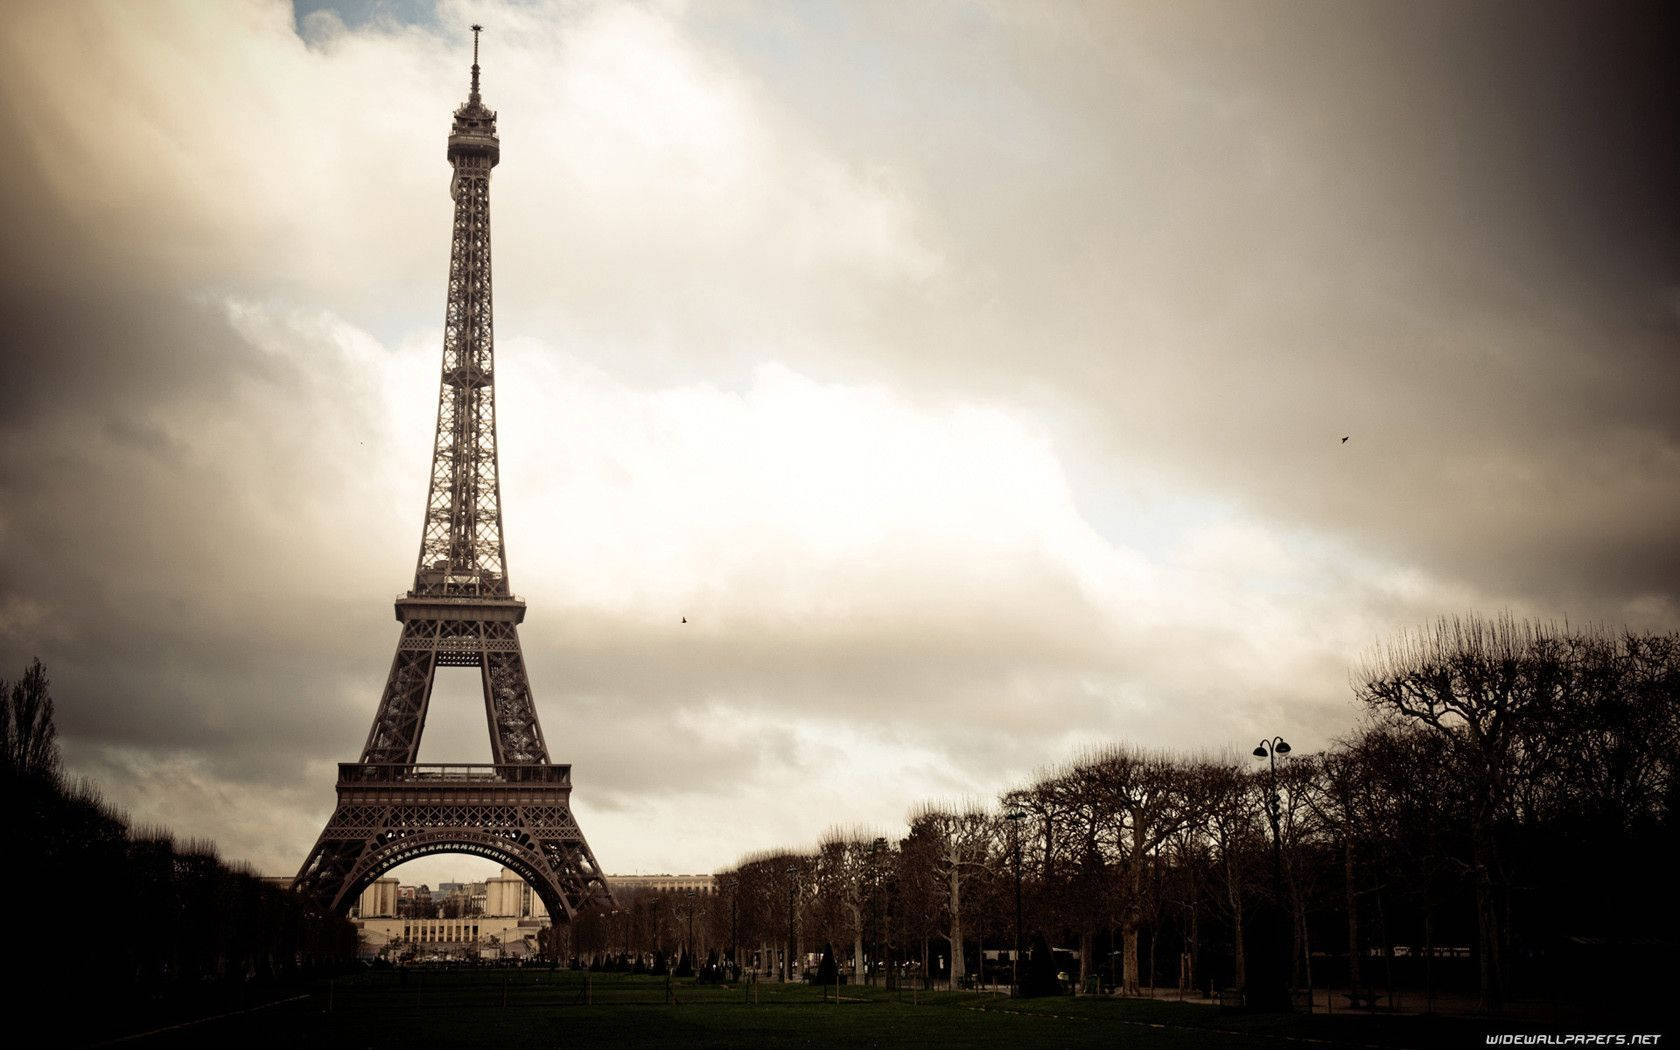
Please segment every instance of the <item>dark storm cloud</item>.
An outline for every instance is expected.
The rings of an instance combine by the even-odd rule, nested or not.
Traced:
[[[966,280],[959,309],[925,302],[894,313],[900,353],[886,368],[1032,394],[1084,421],[1063,438],[1116,461],[1163,463],[1273,517],[1356,536],[1402,560],[1420,559],[1513,600],[1526,596],[1556,610],[1615,617],[1626,601],[1680,587],[1673,545],[1680,366],[1676,358],[1680,179],[1675,142],[1674,12],[1661,6],[1177,4],[1144,9],[1086,5],[1073,17],[1005,7],[1001,19],[957,13],[961,47],[941,46],[953,20],[875,6],[822,25],[845,43],[813,50],[809,23],[786,17],[741,33],[761,72],[849,150],[917,159],[945,241],[932,244]],[[828,83],[860,82],[835,108],[814,104]],[[734,44],[738,27],[720,18],[713,29]]]
[[[256,778],[296,775],[271,744],[325,742],[327,734],[352,732],[353,720],[324,725],[322,711],[286,701],[287,692],[331,693],[335,675],[376,673],[345,659],[357,654],[340,633],[321,636],[318,627],[344,618],[343,596],[315,593],[308,613],[290,604],[299,597],[289,584],[264,593],[274,574],[244,560],[265,539],[231,502],[305,483],[295,463],[247,476],[206,460],[192,428],[206,404],[223,406],[231,391],[252,382],[283,397],[289,378],[263,359],[215,311],[184,299],[125,291],[11,298],[7,305],[13,371],[0,424],[0,478],[6,487],[4,572],[9,593],[29,597],[29,616],[0,624],[8,652],[47,652],[61,691],[88,701],[62,705],[59,725],[74,738],[156,747],[199,749]],[[266,465],[257,460],[242,466],[256,473]]]

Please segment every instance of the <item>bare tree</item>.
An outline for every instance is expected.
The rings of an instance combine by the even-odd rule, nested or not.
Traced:
[[[1358,846],[1361,836],[1371,824],[1371,815],[1364,803],[1368,775],[1358,750],[1345,748],[1321,758],[1321,773],[1306,800],[1314,809],[1324,826],[1332,831],[1340,843],[1342,854],[1350,987],[1356,990],[1361,987],[1358,882]]]
[[[0,715],[0,759],[9,773],[21,776],[56,776],[60,761],[50,683],[43,666],[37,657],[18,681],[9,685],[0,679],[0,700],[5,706]]]
[[[1308,901],[1320,876],[1324,825],[1311,803],[1315,795],[1321,794],[1322,761],[1320,756],[1296,755],[1279,769],[1278,781],[1281,851],[1292,933],[1291,969],[1295,985],[1313,988],[1311,961],[1312,950],[1308,917]]]
[[[1200,922],[1203,901],[1201,871],[1211,864],[1211,854],[1203,829],[1203,798],[1193,769],[1186,769],[1186,817],[1167,842],[1166,849],[1169,859],[1164,895],[1177,910],[1181,926],[1182,939],[1176,985],[1182,992],[1196,988],[1199,974]]]
[[[1446,619],[1403,636],[1368,661],[1357,678],[1356,693],[1371,710],[1418,723],[1443,737],[1465,774],[1464,790],[1468,793],[1480,961],[1481,1006],[1498,1011],[1503,1005],[1506,895],[1509,882],[1500,857],[1497,826],[1519,792],[1521,775],[1541,762],[1551,738],[1532,732],[1544,723],[1565,682],[1564,646],[1557,629],[1504,616],[1491,620],[1473,617]]]
[[[1109,870],[1110,858],[1104,847],[1104,834],[1112,822],[1111,801],[1098,786],[1097,758],[1101,753],[1090,752],[1063,775],[1054,778],[1045,786],[1056,796],[1064,825],[1059,837],[1065,848],[1057,884],[1058,912],[1079,933],[1079,969],[1081,976],[1095,971],[1095,939],[1098,928],[1106,928],[1113,913],[1113,873]]]
[[[783,980],[793,980],[796,974],[802,931],[808,926],[810,906],[815,894],[815,857],[792,851],[763,851],[743,859],[734,872],[740,888],[739,916],[745,935],[759,941],[764,969],[772,969],[780,945],[780,973]]]
[[[1253,788],[1257,779],[1229,763],[1205,762],[1195,769],[1196,790],[1202,800],[1198,813],[1216,865],[1218,892],[1214,895],[1231,926],[1233,941],[1233,982],[1238,987],[1246,987],[1247,961],[1246,924],[1255,856],[1262,836],[1260,796]]]
[[[947,889],[946,907],[952,956],[950,974],[952,982],[960,981],[967,973],[964,953],[963,894],[966,882],[984,870],[993,860],[990,847],[994,837],[993,820],[975,805],[956,809],[927,803],[913,811],[910,818],[910,837],[923,839],[930,848],[925,853],[932,861],[931,875],[939,880]]]
[[[1073,870],[1067,844],[1075,840],[1074,826],[1077,785],[1071,767],[1047,770],[1031,785],[1006,792],[1002,800],[1005,811],[1018,811],[1026,815],[1018,829],[1024,885],[1032,890],[1023,894],[1029,903],[1026,919],[1028,928],[1046,928],[1073,911],[1067,891],[1067,872]],[[1023,931],[1023,940],[1030,940]]]
[[[948,897],[948,888],[937,876],[937,855],[941,844],[925,832],[908,834],[894,851],[888,875],[890,897],[896,905],[898,933],[907,943],[919,945],[919,962],[922,986],[931,988],[930,942],[939,930]]]
[[[815,859],[817,908],[827,939],[836,944],[849,940],[853,947],[853,979],[860,984],[866,979],[864,940],[867,899],[871,874],[871,845],[876,836],[862,828],[830,829],[820,842]]]
[[[1153,904],[1149,874],[1152,856],[1183,822],[1186,813],[1184,776],[1178,763],[1166,756],[1147,754],[1130,748],[1112,748],[1090,755],[1079,767],[1093,810],[1099,815],[1100,841],[1118,878],[1115,887],[1122,937],[1123,992],[1136,996],[1141,991],[1139,941]]]

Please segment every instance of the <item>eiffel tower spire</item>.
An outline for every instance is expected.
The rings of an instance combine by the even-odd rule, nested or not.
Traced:
[[[473,63],[471,69],[471,85],[469,97],[469,102],[474,103],[480,101],[480,90],[479,86],[480,68],[478,61],[479,55],[479,36],[483,27],[479,24],[475,24],[470,27],[474,35],[473,56]]]
[[[500,154],[495,112],[484,106],[479,92],[478,33],[476,24],[469,100],[455,111],[446,154],[452,168],[453,220],[436,427],[428,496],[413,588],[394,605],[402,630],[384,690],[359,762],[340,764],[337,808],[293,885],[342,913],[366,884],[397,863],[432,853],[464,851],[496,859],[524,878],[543,899],[556,921],[568,920],[589,897],[611,897],[569,807],[570,766],[551,764],[535,710],[517,631],[527,608],[509,589],[503,537],[496,438],[489,183]],[[489,766],[427,766],[415,764],[438,666],[479,667],[493,759]]]

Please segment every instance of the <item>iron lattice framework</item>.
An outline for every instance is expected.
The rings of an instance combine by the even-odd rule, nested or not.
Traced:
[[[570,920],[589,899],[610,899],[610,892],[569,807],[570,767],[551,763],[537,718],[517,633],[527,607],[510,592],[503,541],[495,420],[489,181],[500,154],[495,115],[480,98],[477,25],[469,100],[456,111],[448,143],[454,216],[437,423],[428,498],[413,589],[394,606],[402,630],[383,694],[359,762],[339,765],[338,805],[293,885],[339,914],[347,910],[366,886],[395,864],[429,854],[464,851],[495,859],[527,880],[556,921]],[[479,667],[493,756],[491,765],[417,765],[417,756],[436,673],[438,666]]]

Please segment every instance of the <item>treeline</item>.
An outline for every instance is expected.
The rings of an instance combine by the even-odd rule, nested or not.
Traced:
[[[6,864],[16,956],[23,961],[24,1002],[79,997],[87,988],[97,988],[100,1013],[202,995],[210,988],[269,982],[321,968],[344,965],[354,958],[357,933],[348,921],[319,913],[283,888],[218,860],[208,843],[176,843],[165,831],[134,829],[85,782],[69,783],[61,771],[50,682],[38,659],[12,685],[0,680],[0,787],[6,801],[13,859]]]
[[[1317,755],[1263,741],[1253,755],[1207,758],[1117,746],[1092,752],[984,804],[919,806],[902,837],[831,831],[816,850],[757,853],[722,875],[711,898],[641,897],[617,913],[587,916],[575,931],[573,950],[588,955],[682,950],[798,978],[809,952],[834,956],[852,979],[1010,981],[1019,882],[1020,935],[1037,972],[1066,971],[1077,984],[1135,992],[1147,986],[1193,990],[1317,988],[1466,993],[1495,1011],[1511,996],[1610,1004],[1662,993],[1673,983],[1680,910],[1671,886],[1680,824],[1680,637],[1551,627],[1509,619],[1444,620],[1381,649],[1355,675],[1355,694],[1367,717],[1360,732]]]

